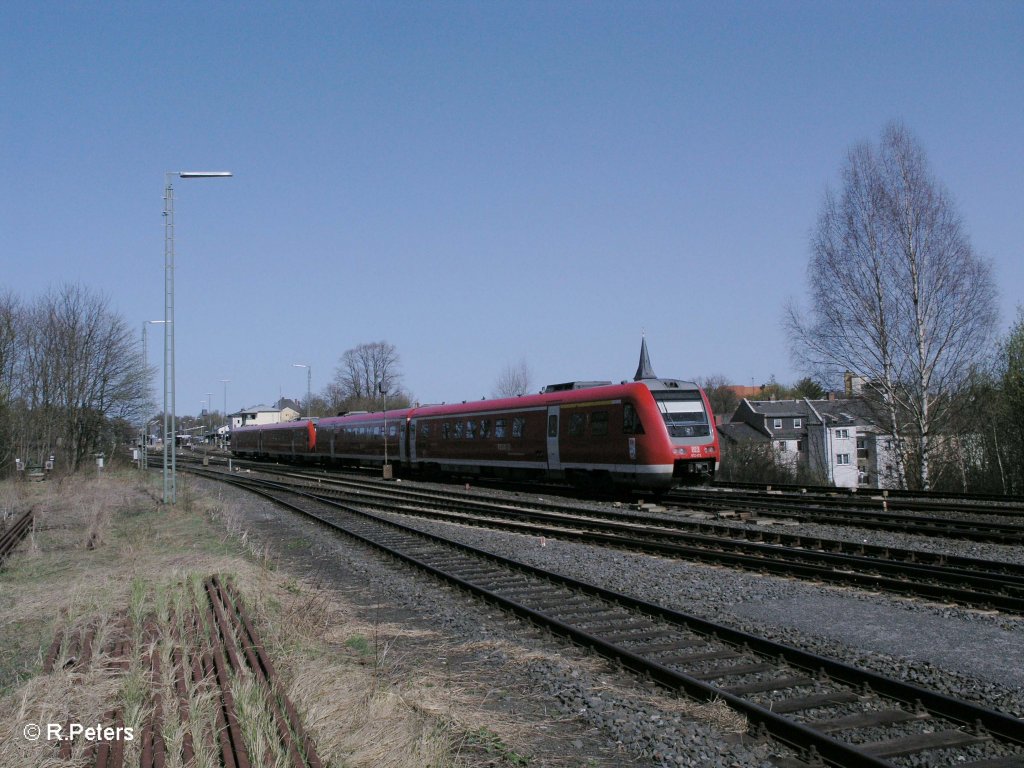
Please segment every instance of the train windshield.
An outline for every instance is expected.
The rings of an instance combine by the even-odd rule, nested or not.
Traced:
[[[670,437],[688,438],[709,436],[710,432],[707,416],[703,403],[698,392],[654,392],[653,395],[667,427]]]

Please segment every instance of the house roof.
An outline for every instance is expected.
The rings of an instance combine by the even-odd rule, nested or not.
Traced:
[[[753,410],[757,413],[774,418],[787,417],[801,418],[810,414],[810,411],[803,400],[766,401],[748,400]]]
[[[738,422],[732,422],[718,426],[719,435],[733,442],[742,442],[751,441],[768,442],[769,438],[763,433],[744,422],[740,421]]]

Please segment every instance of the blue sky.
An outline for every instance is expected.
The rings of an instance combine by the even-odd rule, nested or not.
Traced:
[[[977,251],[995,264],[1005,329],[1015,315],[1024,287],[1024,8],[1021,2],[757,3],[622,2],[168,3],[7,2],[0,6],[0,262],[3,288],[30,299],[68,280],[107,294],[114,310],[134,324],[163,316],[163,186],[167,170],[231,170],[233,179],[176,181],[178,414],[197,413],[211,391],[214,408],[222,408],[225,377],[229,409],[305,395],[306,374],[292,363],[312,364],[314,391],[325,387],[345,349],[384,339],[399,349],[406,388],[424,403],[488,396],[505,364],[528,361],[538,386],[559,380],[631,378],[645,330],[655,372],[683,379],[721,373],[738,384],[797,380],[780,322],[784,303],[804,292],[810,230],[851,144],[878,137],[887,121],[901,119],[922,143],[934,173],[953,193]],[[151,362],[159,363],[162,331],[151,334]]]

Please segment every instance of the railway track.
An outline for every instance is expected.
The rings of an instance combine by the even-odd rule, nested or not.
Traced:
[[[30,532],[33,522],[33,510],[29,509],[21,515],[15,519],[13,523],[0,535],[0,567],[13,552],[21,541]]]
[[[851,506],[850,500],[839,495],[827,498],[807,498],[799,495],[787,496],[764,493],[756,494],[701,490],[677,490],[663,498],[663,503],[683,508],[713,511],[729,510],[755,513],[760,517],[785,518],[802,522],[845,526],[915,535],[959,539],[1007,545],[1024,544],[1024,511],[1008,508],[1001,513],[990,507],[965,506],[959,508],[943,507],[925,507],[936,514],[928,515],[913,514],[910,507],[892,507],[886,498],[858,499],[856,508]],[[936,516],[940,512],[946,516]]]
[[[653,515],[630,515],[612,510],[586,509],[548,502],[520,500],[505,503],[483,495],[382,486],[378,482],[330,478],[316,474],[269,470],[271,474],[302,479],[314,495],[406,515],[619,548],[646,553],[878,591],[957,604],[975,608],[1024,614],[1024,565],[850,543],[775,532],[767,533]]]
[[[793,748],[801,757],[778,758],[778,766],[804,766],[824,763],[839,768],[866,768],[901,765],[901,760],[931,758],[964,768],[1007,768],[1024,764],[1024,722],[1001,713],[724,626],[409,528],[349,504],[317,498],[313,492],[269,481],[197,470],[198,474],[244,487],[323,525],[380,550],[603,655],[667,687],[701,699],[719,698],[746,715],[755,730],[770,735]]]
[[[127,674],[133,666],[133,658],[140,657],[145,683],[146,715],[139,733],[138,764],[142,768],[160,768],[166,764],[196,765],[212,759],[226,768],[287,764],[292,768],[322,768],[322,762],[265,649],[239,593],[232,583],[215,575],[203,580],[201,593],[183,615],[160,617],[150,614],[136,626],[127,612],[105,628],[97,620],[75,631],[59,629],[44,659],[43,672],[49,675],[59,668],[82,674],[101,663],[113,674]],[[238,680],[251,677],[257,681],[278,745],[262,744],[263,752],[253,754],[254,738],[245,736],[241,710],[235,698]],[[123,768],[126,762],[125,738],[120,737],[92,743],[79,756],[74,756],[72,739],[60,740],[59,759],[96,768]],[[131,715],[115,704],[104,719],[120,735]],[[183,733],[174,746],[163,738],[169,727],[167,714],[176,709],[177,722]],[[202,723],[202,701],[213,701],[213,730]],[[173,695],[168,697],[164,682],[169,680]],[[74,718],[70,718],[63,730],[69,732]],[[201,743],[193,741],[194,732]]]
[[[865,488],[838,488],[830,486],[813,486],[797,484],[777,484],[732,482],[715,480],[712,487],[719,489],[747,491],[778,491],[789,493],[824,495],[832,497],[840,495],[852,498],[874,498],[884,493],[891,499],[905,499],[912,503],[920,503],[936,505],[948,505],[952,502],[959,504],[966,502],[983,502],[1005,506],[1014,506],[1024,512],[1024,497],[994,494],[962,493],[935,491]]]

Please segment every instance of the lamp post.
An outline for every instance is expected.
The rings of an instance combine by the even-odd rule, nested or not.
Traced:
[[[142,354],[143,380],[147,381],[146,390],[148,394],[148,378],[146,375],[146,370],[148,366],[148,324],[163,324],[167,321],[161,320],[148,320],[142,322]],[[149,420],[148,415],[144,415],[144,419],[142,425],[140,462],[139,462],[140,469],[148,469],[148,424]]]
[[[213,421],[211,414],[212,410],[212,399],[213,393],[205,393],[207,397],[206,401],[207,407],[206,418],[204,418],[204,428],[212,429]],[[210,424],[206,424],[208,420]]]
[[[227,443],[227,435],[230,431],[230,423],[227,411],[226,401],[227,397],[227,385],[232,380],[226,379],[222,379],[218,381],[224,385],[223,390],[223,405],[224,403],[223,417],[225,421],[225,427],[227,430],[223,436],[222,443],[224,448],[226,449]]]
[[[311,415],[310,407],[311,393],[311,366],[306,364],[293,364],[293,367],[298,367],[307,369],[307,397],[306,402],[307,420]]]
[[[165,304],[164,327],[164,397],[163,410],[164,414],[163,435],[163,503],[176,504],[176,452],[175,447],[176,429],[174,320],[174,195],[172,180],[175,176],[182,179],[231,177],[232,173],[224,171],[179,171],[165,173],[164,215],[165,231]]]

